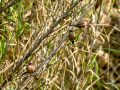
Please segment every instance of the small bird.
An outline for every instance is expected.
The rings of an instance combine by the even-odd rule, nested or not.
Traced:
[[[89,23],[88,20],[83,20],[78,23],[79,24],[73,25],[69,25],[71,26],[75,26],[79,28],[83,28]]]
[[[27,66],[27,71],[22,74],[23,75],[27,73],[31,74],[32,73],[35,71],[35,67],[31,64],[33,63],[29,63]]]
[[[69,39],[71,40],[72,44],[74,44],[74,40],[76,37],[75,36],[75,32],[73,30],[69,30]]]

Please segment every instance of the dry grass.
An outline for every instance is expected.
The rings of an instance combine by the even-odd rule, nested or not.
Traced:
[[[92,0],[89,3],[88,0],[80,0],[76,1],[70,0],[45,0],[47,1],[40,0],[35,1],[21,1],[5,11],[0,15],[1,21],[0,28],[0,37],[1,41],[0,47],[1,53],[0,58],[1,56],[0,67],[0,85],[5,89],[11,89],[9,88],[15,89],[22,90],[20,89],[29,90],[27,89],[34,90],[44,90],[42,89],[49,90],[55,90],[59,89],[70,90],[87,90],[92,89],[90,90],[101,89],[114,90],[120,88],[120,82],[119,73],[120,75],[119,67],[120,69],[119,60],[119,56],[120,50],[116,49],[120,44],[120,39],[118,38],[120,31],[116,26],[106,24],[109,20],[114,8],[113,7],[112,1],[101,0],[101,2],[97,3],[99,7],[96,7],[96,1]],[[89,25],[86,26],[83,31],[81,29],[69,26],[71,24],[79,23],[78,22],[84,18],[89,18]],[[32,62],[36,68],[35,72],[31,75],[27,74],[22,77],[22,73],[25,72],[26,68],[24,65],[29,63]],[[76,36],[75,44],[73,46],[68,37],[68,32],[70,29],[74,29]],[[6,4],[7,0],[3,3],[3,7]],[[116,31],[118,34],[114,35]],[[113,48],[115,44],[115,48]]]

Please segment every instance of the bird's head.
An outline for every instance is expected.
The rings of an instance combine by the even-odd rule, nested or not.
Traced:
[[[32,63],[27,64],[30,65],[32,65]]]
[[[69,30],[69,32],[73,32],[73,30]]]

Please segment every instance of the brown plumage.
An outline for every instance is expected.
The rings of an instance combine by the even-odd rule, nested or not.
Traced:
[[[72,44],[74,44],[75,34],[76,33],[72,30],[70,30],[69,33],[69,39],[71,40]]]
[[[23,75],[27,73],[31,74],[32,73],[35,71],[35,67],[31,64],[33,63],[29,63],[27,66],[27,71],[22,74]]]
[[[71,26],[75,26],[79,28],[84,28],[89,22],[87,20],[83,20],[78,23],[79,24],[73,25],[69,25]]]

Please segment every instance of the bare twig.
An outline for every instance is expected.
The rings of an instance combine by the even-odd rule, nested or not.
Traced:
[[[22,61],[25,61],[30,55],[37,47],[49,34],[53,31],[56,26],[60,23],[62,19],[66,18],[68,14],[78,3],[78,1],[76,1],[68,11],[65,12],[67,13],[63,13],[65,14],[61,17],[63,18],[61,18],[57,21],[55,23],[47,32],[46,34],[37,41],[32,49],[26,54],[24,58],[21,59],[21,60],[13,71],[14,72],[17,70],[22,63]],[[80,1],[81,0],[79,0],[79,1]]]
[[[46,34],[39,39],[38,40],[35,44],[33,48],[25,55],[26,56],[22,58],[13,71],[14,74],[15,72],[18,68],[19,68],[23,61],[25,61],[37,47],[47,36],[51,33],[54,29],[62,20],[63,19],[65,19],[70,11],[82,0],[79,0],[75,2],[68,11],[65,12],[61,18],[57,21],[55,23],[47,32]],[[1,85],[2,88],[7,82],[7,80],[5,80]],[[42,66],[47,62],[43,62],[38,68],[36,71]],[[52,55],[53,54],[54,55],[56,51],[54,52],[53,50],[54,54],[53,53],[49,54]],[[51,56],[47,58],[46,61],[49,60],[49,59]],[[32,75],[31,75],[32,77],[35,73]],[[66,37],[67,38],[62,38],[64,39],[68,38]],[[8,76],[9,77],[11,74]],[[16,0],[16,1],[17,1],[18,0]],[[61,44],[62,44],[62,43],[61,42]],[[61,46],[57,45],[60,46],[58,48]],[[56,49],[55,48],[55,50],[56,50]],[[28,79],[27,78],[27,80],[28,80]]]
[[[6,71],[15,64],[14,63],[13,61],[12,63],[2,70],[1,69],[0,74],[5,72]]]
[[[69,29],[68,29],[65,35],[60,43],[53,51],[41,64],[41,65],[36,68],[35,72],[28,77],[22,84],[23,85],[19,87],[18,90],[21,90],[25,88],[25,85],[27,85],[28,81],[32,78],[41,67],[45,65],[48,61],[49,60],[54,56],[62,44],[66,39],[68,37],[68,33],[67,33]],[[90,5],[89,3],[87,7],[77,22],[78,23],[83,17],[87,11],[87,9],[91,6],[91,2]]]
[[[0,14],[1,13],[10,7],[14,5],[18,2],[22,0],[13,0],[10,4],[6,6],[1,8],[0,10]]]

